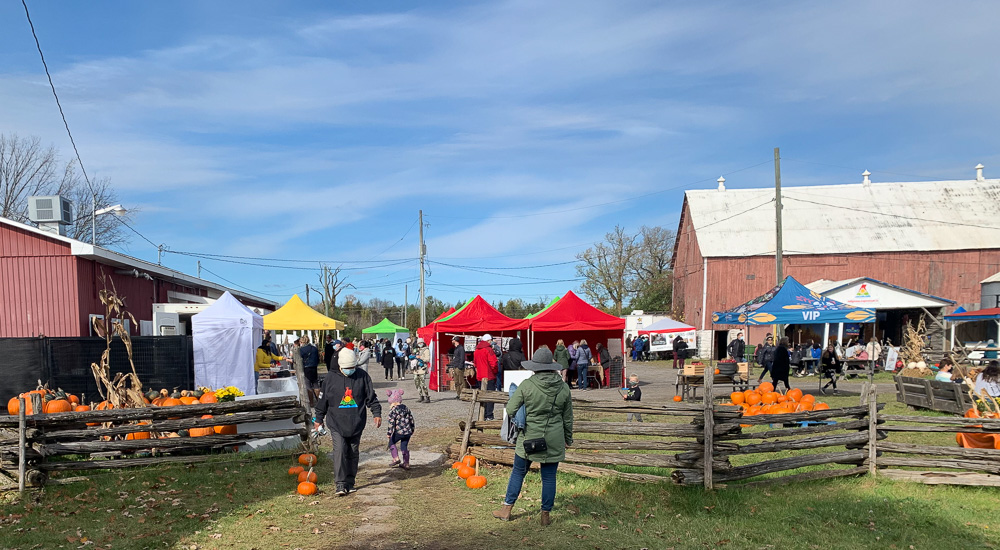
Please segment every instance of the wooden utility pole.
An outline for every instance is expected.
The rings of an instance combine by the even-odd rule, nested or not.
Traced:
[[[782,234],[782,211],[781,188],[780,159],[779,148],[775,147],[774,152],[775,180],[775,208],[776,230],[776,284],[780,284],[783,280],[783,260],[782,255],[783,251]],[[783,326],[779,324],[775,324],[775,344],[779,341],[781,332],[783,334]]]
[[[408,285],[404,285],[404,302],[402,316],[402,325],[407,327],[406,320],[407,322],[408,299]]]
[[[419,243],[420,275],[419,279],[420,283],[420,327],[426,326],[426,310],[425,277],[425,266],[426,246],[424,242],[423,234],[424,224],[423,226],[422,209],[419,212]]]
[[[309,285],[307,284],[306,283],[305,288],[306,304],[309,305],[310,298],[309,289]]]

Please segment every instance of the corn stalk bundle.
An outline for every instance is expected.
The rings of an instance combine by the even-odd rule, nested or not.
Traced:
[[[122,320],[127,316],[135,327],[136,321],[133,315],[126,311],[124,300],[118,296],[112,280],[110,291],[107,287],[108,281],[102,275],[102,283],[106,287],[99,292],[99,298],[105,308],[104,322],[99,320],[95,322],[95,332],[106,340],[106,346],[98,363],[92,363],[91,368],[102,399],[108,401],[116,408],[146,407],[142,392],[142,385],[135,368],[133,357],[131,338]],[[111,377],[110,370],[110,357],[111,343],[115,336],[120,338],[125,346],[132,373],[118,373]]]

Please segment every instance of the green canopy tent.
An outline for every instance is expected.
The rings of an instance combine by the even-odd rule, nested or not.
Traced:
[[[407,328],[396,324],[385,318],[383,320],[375,325],[362,330],[362,334],[373,334],[377,336],[387,336],[395,338],[400,334],[404,334],[408,336],[409,332]]]

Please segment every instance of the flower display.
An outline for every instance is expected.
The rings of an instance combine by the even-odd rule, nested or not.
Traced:
[[[227,386],[227,387],[216,389],[215,392],[216,397],[219,402],[235,401],[236,397],[240,397],[246,395],[241,390],[233,386]]]

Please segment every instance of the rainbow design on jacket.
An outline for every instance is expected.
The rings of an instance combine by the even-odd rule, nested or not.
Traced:
[[[339,408],[357,408],[358,406],[352,395],[352,391],[350,388],[346,388],[344,396],[339,405]]]

